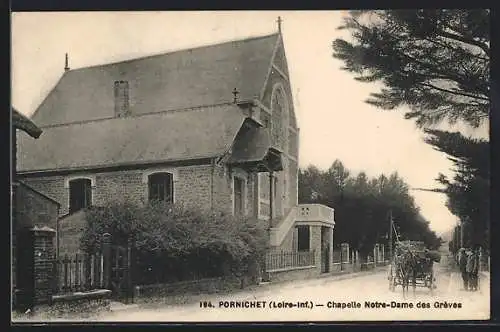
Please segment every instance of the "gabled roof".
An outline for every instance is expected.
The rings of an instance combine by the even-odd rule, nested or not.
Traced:
[[[13,108],[11,108],[12,112],[12,124],[13,128],[22,130],[32,137],[36,139],[39,138],[42,133],[42,130],[35,125],[31,120]]]
[[[91,121],[75,124],[44,127],[44,135],[37,141],[30,140],[24,135],[18,135],[18,172],[66,170],[117,166],[217,157],[227,152],[231,146],[246,117],[240,108],[233,104],[227,103],[218,105],[185,110],[161,112],[128,117]]]
[[[231,165],[247,166],[258,171],[267,171],[270,169],[277,171],[282,170],[281,152],[272,147],[272,144],[268,128],[248,126],[247,128],[242,128],[236,137],[231,153],[228,159],[227,163]]]
[[[33,120],[41,126],[107,118],[114,116],[114,80],[129,80],[130,92],[130,110],[133,115],[205,105],[210,105],[232,101],[232,91],[236,88],[239,92],[239,99],[250,99],[258,96],[264,84],[271,62],[274,49],[279,39],[279,33],[173,52],[115,63],[67,71],[34,114]]]
[[[236,138],[230,158],[228,159],[228,163],[237,164],[250,162],[261,161],[266,155],[271,145],[271,141],[269,135],[269,130],[266,128],[250,128],[246,130],[242,130],[240,134]]]

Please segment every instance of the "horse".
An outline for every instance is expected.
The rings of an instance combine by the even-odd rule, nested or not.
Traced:
[[[416,281],[418,269],[416,256],[409,250],[405,250],[400,253],[396,258],[397,273],[398,277],[401,281],[402,288],[403,292],[403,298],[406,298],[406,293],[408,292],[410,283],[411,282],[413,290],[413,296],[415,296],[416,288]]]

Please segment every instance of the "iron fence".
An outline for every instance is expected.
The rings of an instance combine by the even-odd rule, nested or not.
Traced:
[[[311,251],[280,251],[268,252],[266,255],[266,271],[270,271],[280,269],[294,268],[301,267],[313,266],[316,264],[315,257],[315,250]]]

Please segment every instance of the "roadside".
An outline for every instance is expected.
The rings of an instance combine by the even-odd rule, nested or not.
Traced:
[[[487,319],[489,311],[489,288],[486,282],[479,292],[468,292],[460,289],[460,278],[456,273],[450,274],[440,266],[436,266],[437,288],[432,291],[425,287],[417,287],[415,294],[403,295],[400,287],[393,292],[389,291],[386,271],[380,270],[374,273],[362,273],[329,278],[320,278],[313,280],[297,280],[292,283],[276,283],[267,290],[258,290],[251,292],[241,292],[224,297],[212,294],[201,300],[210,303],[209,307],[192,304],[180,306],[159,306],[147,308],[143,307],[122,312],[111,312],[95,318],[96,321],[119,322],[202,322],[299,321],[355,321],[360,319],[372,321],[389,320],[412,320]],[[385,303],[397,301],[429,304],[427,308],[401,308],[397,310],[375,310],[366,307],[366,301]],[[338,303],[360,303],[361,307],[355,309],[333,310],[327,305],[333,302]],[[231,307],[229,303],[264,303],[268,305],[249,307]],[[284,304],[305,303],[304,301],[312,301],[313,305],[306,310],[298,305],[294,309]],[[449,305],[454,303],[460,304],[450,310]],[[449,307],[435,307],[444,303]]]
[[[256,298],[256,293],[260,296],[272,296],[276,293],[277,288],[281,291],[307,289],[328,284],[332,282],[361,277],[379,273],[387,269],[387,266],[380,266],[371,270],[355,272],[331,273],[323,274],[318,277],[304,280],[294,280],[271,282],[267,282],[256,285],[250,286],[244,289],[213,293],[187,294],[173,296],[159,297],[151,297],[146,300],[141,300],[136,303],[127,304],[111,301],[110,310],[92,314],[93,319],[103,315],[116,314],[127,314],[127,312],[137,312],[138,310],[173,309],[179,309],[195,305],[201,301],[205,301],[209,298],[216,301],[226,299],[229,297],[233,300],[251,300]],[[67,321],[84,320],[89,319],[88,313],[77,313],[63,317],[49,317],[45,314],[41,314],[35,312],[27,314],[12,313],[12,319],[18,322],[31,322],[35,321],[39,322],[55,320],[60,321]]]
[[[300,285],[296,284],[298,280],[294,280],[271,282],[264,282],[258,285],[253,285],[243,289],[213,293],[187,294],[163,297],[151,297],[146,300],[141,300],[140,302],[131,304],[125,304],[117,302],[111,302],[111,312],[133,310],[140,308],[149,309],[175,307],[180,307],[195,304],[205,300],[209,297],[212,298],[215,296],[217,300],[225,298],[229,296],[233,299],[243,300],[254,298],[256,291],[263,295],[270,295],[276,287],[280,285],[280,289],[292,288],[304,288],[341,280],[355,278],[366,275],[378,273],[387,269],[387,266],[380,266],[371,270],[355,272],[329,273],[323,274],[318,277],[304,280],[300,280]]]

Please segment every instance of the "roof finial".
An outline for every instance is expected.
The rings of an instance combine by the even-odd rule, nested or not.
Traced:
[[[65,65],[64,69],[65,71],[69,71],[70,70],[69,66],[68,53],[66,53],[65,56]]]
[[[278,30],[280,34],[281,32],[281,26],[282,20],[281,16],[278,16],[277,22],[278,24]]]
[[[238,97],[239,91],[235,88],[237,87],[235,87],[232,92],[234,96],[233,103],[237,103],[238,99]]]

